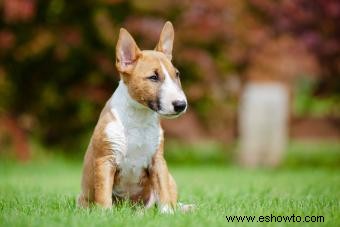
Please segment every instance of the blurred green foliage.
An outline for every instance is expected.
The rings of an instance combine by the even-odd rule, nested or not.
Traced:
[[[340,108],[338,104],[340,103],[340,97],[336,95],[322,98],[317,96],[312,95],[315,90],[316,85],[315,81],[309,79],[304,77],[301,77],[296,84],[294,101],[293,106],[294,115],[299,117],[308,116],[312,117],[333,116],[340,116]]]

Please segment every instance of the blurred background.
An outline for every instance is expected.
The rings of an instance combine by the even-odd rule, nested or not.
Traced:
[[[0,0],[0,157],[11,157],[21,160],[30,160],[43,153],[58,153],[67,157],[82,157],[102,107],[115,90],[119,77],[114,66],[114,50],[120,27],[125,27],[134,37],[141,49],[154,49],[164,22],[170,20],[175,28],[174,63],[181,72],[182,84],[190,105],[188,112],[179,119],[163,122],[167,139],[167,155],[170,162],[216,162],[236,161],[248,166],[267,165],[276,166],[283,162],[285,150],[304,152],[289,162],[294,163],[296,158],[317,165],[317,159],[309,159],[313,150],[328,152],[329,148],[335,153],[325,164],[340,166],[339,147],[340,127],[340,2],[336,0],[281,0],[277,1],[265,0],[161,0],[157,1],[121,0],[73,1],[57,0],[42,1],[34,0]],[[320,146],[315,147],[316,141]]]

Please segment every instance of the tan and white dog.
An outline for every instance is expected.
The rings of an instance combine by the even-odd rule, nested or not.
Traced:
[[[162,213],[172,213],[177,205],[177,193],[176,184],[168,169],[163,153],[163,131],[160,125],[160,116],[170,118],[176,117],[185,112],[187,107],[187,100],[182,90],[178,71],[171,62],[174,36],[172,23],[168,22],[164,25],[159,42],[154,50],[140,50],[132,37],[125,29],[121,28],[116,49],[116,66],[120,74],[121,79],[118,87],[103,109],[101,113],[85,155],[82,182],[82,191],[78,199],[78,206],[87,207],[92,203],[97,204],[105,208],[110,208],[114,202],[125,199],[144,204],[147,208],[157,204]]]

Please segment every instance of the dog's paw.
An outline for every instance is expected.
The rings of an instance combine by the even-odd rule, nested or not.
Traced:
[[[160,213],[165,214],[172,214],[174,213],[174,209],[169,205],[165,204],[166,205],[160,205],[159,209],[160,211]]]
[[[193,204],[184,204],[180,202],[178,204],[178,208],[181,212],[185,213],[194,211],[196,208],[197,207]]]
[[[88,208],[90,204],[89,205],[89,200],[82,194],[80,194],[76,199],[76,204],[77,208]]]

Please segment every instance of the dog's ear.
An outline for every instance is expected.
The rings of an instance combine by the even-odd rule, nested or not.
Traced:
[[[163,52],[169,59],[171,62],[172,56],[173,45],[174,37],[174,30],[173,26],[171,22],[167,21],[164,26],[160,35],[160,39],[155,49],[158,51]]]
[[[120,30],[118,41],[116,47],[116,66],[119,72],[128,73],[132,71],[136,64],[137,60],[140,55],[141,52],[133,38],[126,29],[122,28]]]

